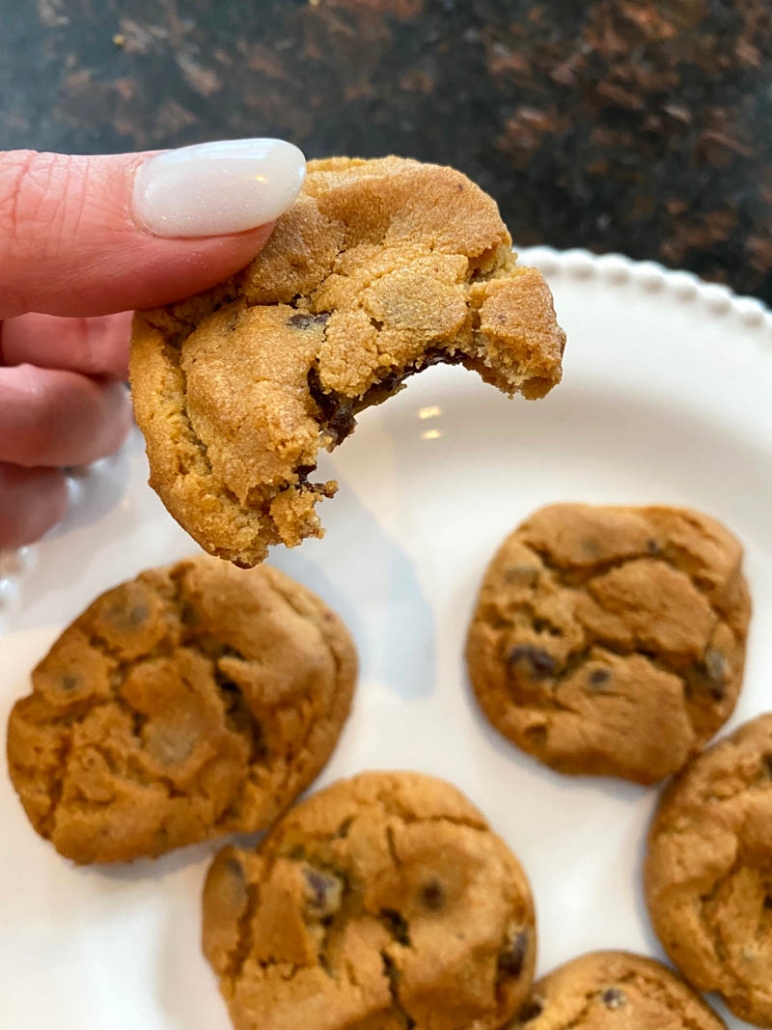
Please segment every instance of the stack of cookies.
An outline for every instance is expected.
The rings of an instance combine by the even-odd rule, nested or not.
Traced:
[[[228,834],[267,831],[255,850],[225,844],[210,866],[203,895],[203,945],[237,1030],[714,1030],[724,1024],[695,992],[717,991],[739,1017],[772,1028],[772,715],[760,717],[703,751],[731,715],[741,689],[750,607],[739,542],[716,520],[687,509],[553,505],[534,514],[503,543],[484,576],[467,638],[466,659],[473,691],[486,717],[512,743],[559,773],[619,777],[646,785],[670,779],[651,829],[645,868],[646,896],[654,928],[680,975],[650,958],[611,951],[583,955],[534,983],[537,934],[533,897],[519,861],[478,810],[451,784],[412,772],[364,772],[295,803],[329,760],[348,715],[356,685],[357,657],[348,629],[318,596],[262,562],[270,546],[322,534],[315,504],[335,493],[335,482],[312,482],[319,449],[340,445],[363,409],[392,397],[410,375],[439,362],[462,364],[505,392],[539,398],[559,381],[564,341],[542,276],[517,265],[494,202],[458,172],[393,158],[312,162],[303,193],[253,264],[214,291],[136,318],[132,378],[137,417],[147,441],[152,483],[171,513],[210,554],[146,572],[102,595],[67,628],[32,673],[32,693],[15,704],[8,727],[9,772],[34,829],[76,864],[125,862]]]

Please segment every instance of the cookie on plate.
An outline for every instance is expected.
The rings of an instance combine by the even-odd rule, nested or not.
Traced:
[[[472,685],[483,711],[498,730],[524,750],[562,773],[610,775],[642,783],[654,783],[681,768],[731,716],[741,686],[751,602],[742,572],[742,547],[716,520],[687,509],[660,507],[599,507],[577,504],[557,504],[538,511],[509,536],[493,559],[484,578],[468,635],[467,660]]]
[[[602,951],[584,955],[566,963],[537,982],[515,1021],[507,1030],[641,1030],[725,1030],[725,1024],[683,980],[662,964],[646,957],[619,951]]]
[[[772,713],[750,721],[694,760],[666,790],[650,830],[644,874],[647,905],[658,937],[673,962],[699,991],[718,991],[735,1015],[759,1026],[772,1027]]]
[[[64,855],[80,863],[125,861],[161,853],[228,832],[264,829],[313,780],[330,756],[349,710],[356,677],[356,650],[342,621],[308,590],[271,567],[246,572],[202,555],[163,569],[152,570],[101,595],[59,638],[32,674],[33,692],[13,707],[8,726],[8,760],[12,780],[34,828]]]
[[[145,436],[153,486],[172,515],[207,551],[248,567],[261,561],[272,544],[297,545],[305,537],[322,535],[314,505],[335,492],[336,483],[311,481],[320,448],[332,449],[354,429],[357,413],[396,394],[407,377],[439,362],[463,364],[508,394],[542,397],[560,380],[564,335],[556,323],[550,291],[538,270],[516,267],[510,237],[493,200],[462,174],[452,169],[393,157],[367,161],[344,158],[310,162],[304,187],[295,205],[278,220],[268,244],[247,268],[220,286],[190,300],[136,316],[133,335],[131,379],[137,421]]]
[[[286,814],[254,852],[226,846],[212,864],[204,889],[203,944],[238,1030],[350,1030],[430,1030],[497,1030],[519,1007],[530,989],[535,959],[534,911],[525,874],[505,843],[491,831],[483,817],[458,790],[443,781],[414,773],[370,772],[338,783],[308,799]]]

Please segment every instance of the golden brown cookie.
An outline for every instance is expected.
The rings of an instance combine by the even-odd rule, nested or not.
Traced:
[[[298,545],[304,537],[322,535],[314,504],[335,492],[335,482],[311,483],[319,448],[332,449],[353,430],[358,412],[395,394],[408,376],[438,362],[463,364],[506,393],[540,398],[560,379],[564,335],[556,323],[550,292],[539,271],[516,267],[510,237],[493,200],[459,171],[393,157],[368,161],[343,158],[310,162],[303,191],[294,206],[278,220],[268,244],[246,269],[217,288],[185,302],[136,316],[130,374],[137,420],[145,436],[153,485],[171,514],[207,551],[248,567],[261,561],[272,544]]]
[[[535,513],[506,540],[487,569],[468,636],[467,661],[473,687],[483,711],[498,730],[523,749],[562,773],[611,775],[642,783],[654,783],[682,767],[731,715],[741,686],[750,602],[741,570],[742,547],[716,520],[687,509],[656,507],[637,508],[558,504]]]
[[[203,946],[216,972],[236,1030],[467,1030],[496,1030],[517,1010],[530,989],[536,950],[533,906],[525,875],[512,853],[461,793],[443,781],[412,773],[369,772],[338,783],[295,807],[277,824],[255,852],[228,847],[220,851],[209,872],[204,891]]]
[[[269,566],[248,572],[203,556],[149,572],[102,595],[62,634],[32,674],[33,693],[15,704],[8,726],[8,758],[11,777],[33,826],[64,855],[80,863],[124,861],[150,856],[232,831],[249,832],[264,828],[313,780],[330,756],[349,710],[356,677],[356,650],[341,620],[308,590]]]
[[[693,761],[665,792],[650,830],[645,868],[646,899],[655,930],[671,959],[698,990],[719,992],[735,1015],[759,1026],[772,1027],[772,713],[748,722]]]
[[[518,1017],[507,1030],[725,1030],[725,1023],[677,975],[660,963],[648,958],[624,952],[607,951],[587,954],[568,962],[536,983]]]

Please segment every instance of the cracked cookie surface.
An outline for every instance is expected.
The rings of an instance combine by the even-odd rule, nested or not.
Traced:
[[[322,535],[315,503],[335,493],[335,482],[311,482],[320,448],[332,449],[353,430],[358,412],[395,394],[408,376],[438,362],[463,364],[506,393],[541,397],[560,380],[564,335],[556,323],[550,291],[538,270],[516,267],[510,237],[493,200],[456,170],[395,157],[368,161],[342,158],[310,162],[304,188],[294,206],[279,218],[268,244],[246,269],[211,291],[167,308],[136,315],[130,368],[136,419],[145,436],[153,486],[172,515],[208,551],[247,567],[262,561],[270,544],[297,545],[305,537]]]
[[[204,555],[148,572],[101,595],[61,636],[32,673],[33,693],[17,702],[8,721],[9,772],[32,825],[64,855],[80,863],[128,861],[231,832],[250,832],[264,828],[313,780],[330,756],[349,710],[356,677],[356,650],[342,621],[308,590],[269,566],[247,572]]]
[[[533,908],[527,880],[517,860],[466,798],[450,784],[421,774],[364,773],[316,794],[286,814],[255,852],[226,847],[219,853],[209,871],[203,897],[203,946],[215,970],[236,1030],[445,1030],[496,1030],[519,1008],[532,982],[536,946]]]
[[[650,830],[644,876],[647,905],[658,937],[673,962],[699,991],[718,991],[735,1015],[759,1026],[772,1027],[772,713],[750,721],[694,760],[666,790]]]
[[[624,952],[607,951],[587,954],[566,963],[537,982],[516,1019],[506,1030],[725,1030],[725,1024],[683,980],[662,964],[646,957]]]
[[[611,775],[642,783],[653,783],[680,769],[731,716],[741,685],[751,603],[741,569],[743,548],[717,521],[691,510],[661,507],[601,507],[560,503],[538,511],[505,540],[486,572],[468,634],[467,662],[475,694],[488,719],[506,738],[563,774]]]

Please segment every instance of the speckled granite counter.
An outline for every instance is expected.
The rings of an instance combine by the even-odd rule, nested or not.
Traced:
[[[171,146],[228,135],[281,135],[301,145],[309,156],[343,153],[371,156],[392,152],[459,166],[496,197],[518,243],[613,250],[686,268],[772,302],[772,4],[765,0],[413,0],[16,0],[0,0],[0,146],[92,152]]]

